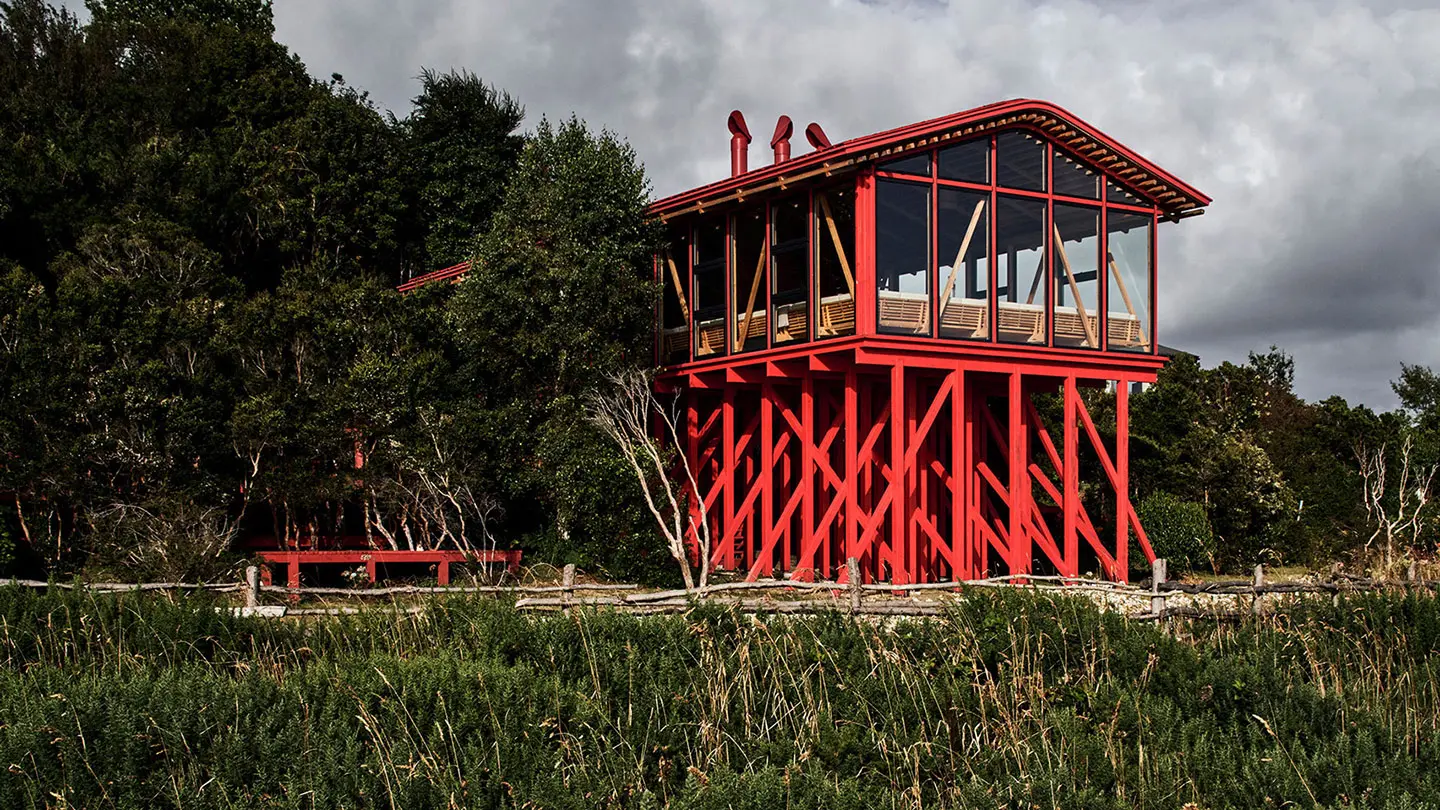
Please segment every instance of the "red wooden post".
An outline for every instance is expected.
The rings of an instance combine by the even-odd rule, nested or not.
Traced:
[[[437,574],[437,581],[440,586],[448,586],[450,583],[450,561],[443,559],[438,563]]]
[[[907,524],[906,504],[905,435],[906,431],[905,414],[905,366],[896,360],[890,368],[890,454],[888,491],[890,519],[889,547],[885,556],[889,563],[891,583],[906,584],[911,580],[903,562]]]
[[[1063,576],[1079,576],[1078,538],[1076,524],[1079,501],[1079,479],[1078,440],[1076,420],[1076,410],[1078,406],[1078,396],[1075,377],[1069,374],[1064,380],[1063,471],[1063,516],[1064,570],[1060,571]]]
[[[774,520],[774,502],[771,496],[776,468],[774,425],[775,393],[772,385],[767,381],[761,385],[760,396],[761,440],[760,445],[761,456],[756,475],[755,486],[759,487],[760,508],[759,535],[753,543],[762,556],[757,567],[768,577],[774,576],[774,549],[776,540]],[[756,567],[752,561],[752,571]]]
[[[737,463],[735,441],[735,390],[727,387],[723,393],[722,410],[722,470],[719,484],[722,488],[723,506],[720,541],[724,556],[724,563],[726,568],[733,570],[736,564],[737,521],[735,507],[735,489],[734,485]]]
[[[815,556],[820,547],[821,538],[815,535],[817,528],[815,518],[816,503],[814,474],[817,461],[817,437],[815,421],[815,411],[814,376],[807,374],[801,381],[801,422],[803,434],[801,438],[800,485],[802,490],[800,543],[802,550],[799,566],[803,569],[808,567],[810,580],[814,578],[816,566]],[[828,547],[823,556],[828,563]]]
[[[365,562],[366,572],[368,580],[373,585],[377,580],[377,563],[373,557],[367,555]]]
[[[858,534],[860,522],[858,491],[859,477],[859,420],[857,413],[859,407],[858,374],[852,367],[845,372],[844,409],[845,433],[844,445],[845,460],[844,491],[839,494],[845,501],[844,557],[859,557]]]
[[[1131,507],[1128,486],[1128,380],[1117,380],[1116,385],[1116,438],[1115,463],[1117,475],[1117,485],[1115,491],[1116,519],[1115,559],[1116,567],[1115,578],[1121,582],[1128,582],[1128,554]]]
[[[1029,573],[1031,555],[1028,529],[1026,525],[1028,501],[1025,495],[1028,491],[1029,473],[1026,454],[1024,396],[1021,371],[1015,370],[1009,374],[1008,399],[1009,492],[1010,499],[1009,532],[1010,553],[1008,562],[1011,574]]]

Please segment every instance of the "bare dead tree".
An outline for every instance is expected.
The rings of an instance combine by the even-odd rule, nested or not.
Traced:
[[[199,581],[223,574],[227,567],[227,556],[239,531],[239,522],[222,508],[200,505],[186,499],[175,498],[158,504],[144,506],[135,504],[117,503],[87,511],[85,518],[95,536],[103,538],[111,564],[144,576],[170,581]]]
[[[679,418],[675,405],[667,409],[655,395],[650,374],[637,369],[611,374],[602,388],[587,398],[587,415],[589,420],[616,443],[635,475],[649,509],[667,542],[669,552],[681,569],[686,590],[694,590],[698,582],[690,564],[686,538],[693,535],[699,546],[698,587],[703,590],[708,584],[712,542],[706,509],[694,473],[684,453],[676,453],[677,459],[672,465],[663,446],[651,433],[652,424],[662,429],[663,441],[676,448],[680,447]],[[687,491],[693,499],[694,509],[682,508]]]
[[[1423,517],[1431,498],[1431,486],[1440,464],[1418,464],[1413,457],[1413,436],[1406,435],[1397,458],[1393,458],[1388,443],[1382,443],[1376,450],[1359,443],[1355,450],[1362,478],[1362,496],[1368,519],[1374,529],[1364,545],[1367,551],[1383,537],[1386,569],[1392,566],[1396,542],[1403,542],[1407,548],[1417,547],[1424,524]],[[1398,478],[1392,491],[1387,484],[1390,470],[1398,465]]]
[[[385,446],[387,462],[369,468],[374,473],[365,478],[371,482],[364,502],[367,537],[379,536],[390,548],[435,549],[448,545],[461,550],[494,549],[497,544],[491,526],[504,512],[498,500],[486,493],[476,491],[465,475],[445,442],[440,419],[433,414],[421,414],[425,441],[409,447],[391,439]]]

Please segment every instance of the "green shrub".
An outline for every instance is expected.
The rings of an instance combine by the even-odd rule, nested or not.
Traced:
[[[1203,505],[1183,500],[1166,492],[1156,492],[1143,499],[1138,507],[1138,514],[1156,555],[1167,560],[1169,570],[1176,573],[1201,569],[1212,565],[1216,550],[1214,537]]]
[[[1287,614],[1233,625],[1133,623],[1082,598],[977,590],[968,592],[937,620],[876,624],[836,614],[807,618],[753,618],[711,606],[682,616],[632,616],[577,610],[572,616],[520,614],[505,602],[456,598],[428,601],[422,614],[379,606],[353,616],[305,622],[235,618],[211,597],[105,596],[0,588],[0,807],[227,808],[449,807],[646,808],[1076,807],[1081,808],[1440,807],[1440,701],[1440,601],[1430,595],[1380,595],[1293,603]]]

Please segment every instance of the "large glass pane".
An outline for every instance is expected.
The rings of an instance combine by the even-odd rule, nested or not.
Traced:
[[[938,277],[940,285],[939,313],[939,332],[942,337],[985,339],[990,336],[989,293],[989,195],[984,193],[940,187],[937,196],[938,212]]]
[[[1056,194],[1098,200],[1101,177],[1096,171],[1058,149],[1053,149],[1052,176],[1053,187]]]
[[[816,321],[816,338],[854,335],[856,322],[854,269],[855,247],[855,204],[853,186],[816,192],[814,214],[815,274],[818,291],[818,311]]]
[[[878,330],[882,332],[908,334],[929,334],[931,309],[930,288],[930,186],[882,179],[876,182],[876,271],[878,294]]]
[[[939,150],[937,171],[939,178],[983,184],[989,182],[989,138],[982,138]]]
[[[669,234],[668,246],[658,257],[658,269],[662,290],[662,328],[661,351],[662,363],[669,364],[684,363],[689,357],[689,324],[690,320],[689,297],[686,291],[689,274],[690,242],[688,228],[672,228]]]
[[[701,222],[696,228],[694,250],[694,300],[695,344],[694,353],[696,358],[726,353],[725,302],[726,274],[726,229],[724,217],[713,217]]]
[[[805,198],[798,197],[776,203],[771,207],[771,226],[772,300],[771,306],[773,329],[772,339],[774,343],[805,342],[808,338],[809,263],[808,258],[808,208]]]
[[[768,290],[764,280],[766,273],[765,257],[766,225],[764,207],[759,207],[737,213],[732,220],[734,239],[733,272],[734,286],[731,292],[735,318],[731,325],[734,351],[744,351],[765,348],[767,344],[767,330]]]
[[[1099,208],[1057,203],[1054,207],[1054,229],[1052,235],[1056,253],[1052,259],[1054,286],[1054,301],[1053,326],[1055,346],[1099,348],[1102,324],[1099,312],[1099,269],[1100,249]]]
[[[1045,253],[1046,237],[1046,205],[1044,201],[1000,195],[996,204],[998,295],[996,331],[1000,341],[1042,344],[1046,342],[1045,310],[1048,284],[1043,283],[1046,273]]]
[[[1004,187],[1035,191],[1045,191],[1045,145],[1035,134],[1019,131],[1001,132],[997,137],[997,185]]]
[[[1112,210],[1107,212],[1108,255],[1107,260],[1107,319],[1108,345],[1110,349],[1148,352],[1151,348],[1149,332],[1151,327],[1150,302],[1152,219],[1147,215]]]
[[[882,164],[877,167],[879,171],[929,177],[931,173],[930,168],[930,153],[926,151]]]

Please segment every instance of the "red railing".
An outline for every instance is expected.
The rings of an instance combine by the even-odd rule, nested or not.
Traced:
[[[430,272],[413,278],[401,284],[396,288],[403,293],[412,291],[430,283],[441,282],[457,283],[469,270],[472,262],[466,261],[448,267]]]

